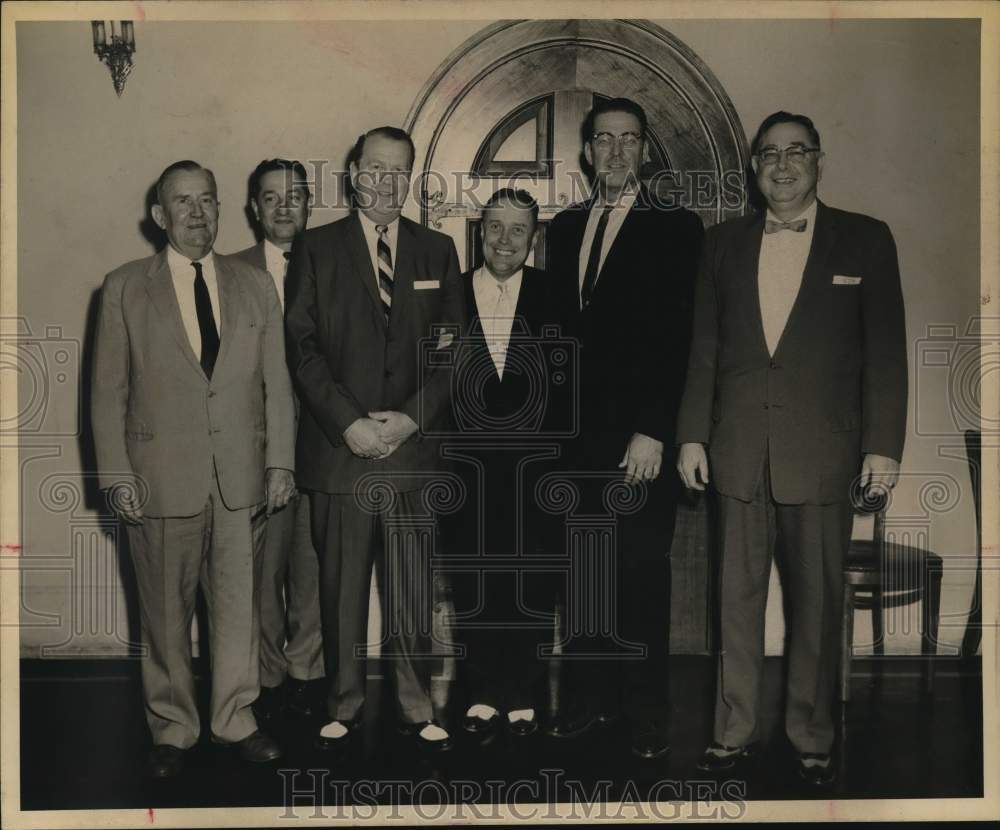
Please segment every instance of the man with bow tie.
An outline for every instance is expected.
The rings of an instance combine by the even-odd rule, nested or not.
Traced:
[[[311,542],[309,500],[305,495],[295,494],[286,508],[273,514],[266,524],[261,581],[258,587],[261,624],[260,660],[261,695],[254,709],[263,720],[269,720],[283,710],[292,715],[309,718],[318,707],[317,684],[324,677],[319,600],[318,558]],[[285,278],[293,239],[306,228],[311,209],[308,176],[301,162],[278,158],[261,161],[250,177],[249,207],[260,227],[261,242],[233,256],[269,273],[283,306]]]
[[[764,616],[773,551],[780,550],[788,573],[783,585],[789,602],[786,731],[797,754],[799,776],[816,786],[832,783],[833,708],[840,641],[843,565],[852,530],[851,486],[890,488],[896,484],[906,431],[907,371],[904,311],[895,245],[888,226],[874,218],[830,208],[815,195],[824,164],[819,135],[809,117],[779,111],[764,120],[752,144],[752,164],[767,213],[736,218],[709,230],[696,289],[694,328],[687,380],[678,420],[678,470],[687,488],[704,490],[709,481],[719,496],[721,647],[713,740],[699,764],[701,770],[720,771],[744,765],[756,748],[764,638]]]
[[[251,706],[259,693],[257,605],[254,601],[255,568],[259,566],[265,518],[285,506],[294,491],[294,416],[291,386],[285,361],[281,312],[273,283],[266,272],[213,252],[220,211],[214,174],[191,160],[171,164],[158,179],[152,217],[167,236],[168,246],[154,256],[125,264],[105,277],[95,343],[91,416],[101,484],[126,527],[138,588],[143,644],[149,651],[141,665],[146,714],[154,745],[148,760],[153,778],[168,778],[181,772],[185,751],[199,741],[200,729],[191,662],[190,632],[199,582],[207,599],[211,656],[211,734],[213,741],[235,746],[246,761],[265,762],[281,756],[279,746],[259,729]]]

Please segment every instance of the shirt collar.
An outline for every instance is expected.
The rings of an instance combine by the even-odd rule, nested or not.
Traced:
[[[376,223],[360,210],[357,210],[358,215],[366,232],[377,235],[377,226],[382,223]],[[391,222],[387,224],[387,227],[390,237],[394,234],[399,224],[399,216]]]
[[[473,276],[475,280],[488,286],[493,285],[499,286],[503,285],[507,290],[513,290],[518,289],[521,283],[523,274],[523,267],[521,268],[502,283],[489,271],[485,264],[484,264],[475,271]]]
[[[795,221],[804,218],[807,220],[807,229],[812,229],[815,225],[815,219],[817,211],[818,200],[814,199],[810,206],[803,211],[798,215],[788,220],[779,220],[769,207],[766,212],[765,220],[778,221]]]
[[[265,258],[283,259],[286,252],[269,240],[265,238],[264,243]]]
[[[615,202],[611,203],[613,209],[622,209],[626,210],[632,207],[639,195],[639,189],[637,185],[629,183]],[[598,192],[595,197],[593,207],[599,210],[605,206],[605,203]]]
[[[211,264],[213,251],[210,251],[198,260],[193,260],[178,251],[168,242],[166,249],[166,255],[168,264],[173,272],[178,272],[184,269],[191,269],[192,262],[199,262],[206,265]]]

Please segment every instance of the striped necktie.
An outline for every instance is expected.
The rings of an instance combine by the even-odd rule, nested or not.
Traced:
[[[378,270],[378,285],[380,298],[387,323],[392,303],[393,287],[393,271],[392,256],[389,241],[387,225],[377,225],[376,230],[378,234],[377,250]]]

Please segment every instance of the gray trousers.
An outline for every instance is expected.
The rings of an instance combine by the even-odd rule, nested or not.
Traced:
[[[404,722],[417,723],[434,718],[429,688],[432,663],[431,632],[433,604],[430,561],[436,527],[434,516],[426,517],[420,490],[396,493],[386,510],[376,513],[362,511],[354,495],[311,493],[313,539],[320,556],[320,600],[326,675],[329,681],[328,712],[331,719],[344,720],[359,718],[365,699],[367,627],[372,566],[376,566],[383,614],[382,659],[394,679],[399,718]]]
[[[298,680],[311,680],[324,677],[319,598],[319,561],[311,540],[309,497],[297,495],[285,507],[267,519],[259,593],[260,615],[260,670],[262,687],[278,687],[288,675]]]
[[[142,642],[149,649],[141,667],[147,720],[155,744],[167,744],[186,749],[197,742],[200,730],[191,660],[191,628],[199,582],[202,586],[208,610],[208,636],[211,665],[210,725],[213,736],[229,743],[242,740],[258,728],[250,706],[259,694],[259,619],[254,587],[260,572],[264,519],[251,520],[251,509],[227,510],[215,480],[204,510],[192,517],[145,518],[140,526],[128,526],[127,531],[138,587]]]
[[[720,577],[721,647],[715,711],[714,741],[729,746],[741,746],[758,739],[761,676],[763,667],[765,611],[773,553],[781,555],[783,590],[791,618],[786,621],[787,690],[785,725],[790,742],[799,752],[828,753],[835,737],[833,709],[840,652],[840,620],[843,589],[843,565],[851,535],[853,514],[850,503],[785,505],[774,502],[766,463],[760,487],[751,503],[720,495],[721,572]]]

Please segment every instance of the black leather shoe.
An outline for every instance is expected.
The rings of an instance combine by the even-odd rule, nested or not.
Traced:
[[[437,753],[451,750],[453,743],[450,734],[442,740],[429,740],[420,735],[421,731],[428,725],[433,725],[445,729],[436,719],[415,723],[408,723],[400,722],[397,729],[402,735],[412,738],[418,748],[425,752]]]
[[[536,717],[529,719],[520,719],[516,721],[507,721],[507,729],[512,735],[519,738],[526,737],[535,733],[538,729],[538,722]]]
[[[666,729],[657,724],[651,723],[643,723],[631,728],[631,748],[634,755],[642,759],[647,760],[659,758],[669,753],[670,749],[669,739]]]
[[[301,680],[288,676],[284,684],[285,698],[285,708],[288,713],[298,718],[311,718],[317,713],[316,698],[310,681]]]
[[[338,738],[334,738],[326,737],[318,732],[313,746],[322,751],[339,750],[345,748],[351,741],[355,734],[360,728],[363,720],[359,716],[351,720],[341,720],[339,721],[347,730],[345,734]]]
[[[601,711],[597,714],[596,719],[597,725],[603,728],[615,725],[620,720],[621,714],[620,710],[615,710],[610,709]]]
[[[583,735],[593,727],[597,721],[597,715],[591,712],[564,715],[561,713],[549,722],[545,730],[547,735],[557,738],[573,738]]]
[[[161,744],[153,747],[148,756],[149,773],[153,779],[163,779],[175,777],[182,771],[184,760],[183,750],[171,745]]]
[[[481,736],[493,731],[499,721],[499,714],[496,713],[488,719],[484,719],[480,717],[466,715],[462,721],[462,726],[463,730],[471,734]]]
[[[280,758],[282,754],[280,747],[273,739],[258,729],[245,738],[229,745],[236,749],[244,761],[255,763],[266,763]]]
[[[736,747],[719,744],[712,742],[696,765],[697,769],[707,772],[719,772],[733,769],[753,756],[756,750],[756,744],[751,744]]]
[[[836,771],[830,755],[819,753],[799,753],[797,766],[799,777],[812,786],[823,787],[831,785],[836,780]],[[821,763],[806,765],[805,760],[815,760]]]

